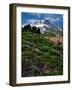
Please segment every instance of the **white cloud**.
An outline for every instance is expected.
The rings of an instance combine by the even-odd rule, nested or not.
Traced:
[[[43,15],[43,17],[44,19],[49,20],[53,23],[56,21],[56,22],[61,20],[62,19],[58,17],[54,17],[53,15],[48,16],[48,14],[35,13],[31,13],[31,15],[35,16],[40,19]],[[29,20],[29,21],[34,23],[34,22],[38,20],[31,19],[33,20]]]
[[[40,21],[36,19],[29,19],[28,22],[29,23],[33,24],[34,23]]]
[[[51,22],[60,21],[60,18],[56,18],[50,17],[46,17],[43,19],[50,20]]]
[[[30,24],[28,23],[24,23],[26,24],[22,24],[21,27],[25,27],[23,26]]]
[[[30,24],[34,24],[35,22],[39,22],[39,20],[37,19],[28,19],[26,23],[22,24],[21,27],[25,27],[23,26]]]
[[[60,21],[60,18],[59,17],[55,17],[54,19],[53,15],[51,16],[52,15],[49,16],[46,14],[34,13],[31,14],[34,16],[38,16],[36,17],[41,18],[42,14],[44,18],[44,19],[49,20],[52,22],[59,21]]]
[[[39,13],[31,13],[31,15],[36,16],[39,18],[41,18],[41,14]]]
[[[41,18],[41,14],[35,14],[39,17],[37,18]]]

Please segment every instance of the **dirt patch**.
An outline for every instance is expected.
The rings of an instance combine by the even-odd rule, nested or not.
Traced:
[[[63,37],[43,37],[51,41],[56,44],[59,43],[63,43]]]

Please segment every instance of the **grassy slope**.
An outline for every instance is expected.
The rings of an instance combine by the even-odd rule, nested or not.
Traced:
[[[62,75],[63,73],[63,50],[62,43],[60,44],[56,44],[51,41],[48,39],[44,38],[44,36],[42,35],[29,32],[22,32],[22,76],[41,76],[56,75]]]

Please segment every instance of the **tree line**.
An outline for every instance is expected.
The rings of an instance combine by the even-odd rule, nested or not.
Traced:
[[[23,27],[22,28],[22,32],[29,32],[36,33],[40,34],[40,28],[34,27],[36,26],[31,27],[29,23],[28,25],[27,25]]]

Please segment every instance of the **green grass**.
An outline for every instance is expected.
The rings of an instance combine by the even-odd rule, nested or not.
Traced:
[[[33,76],[45,76],[58,75],[62,75],[63,73],[63,47],[61,43],[60,45],[50,42],[50,41],[45,39],[43,35],[35,33],[29,32],[22,32],[22,56],[21,54],[22,58],[22,77]]]

